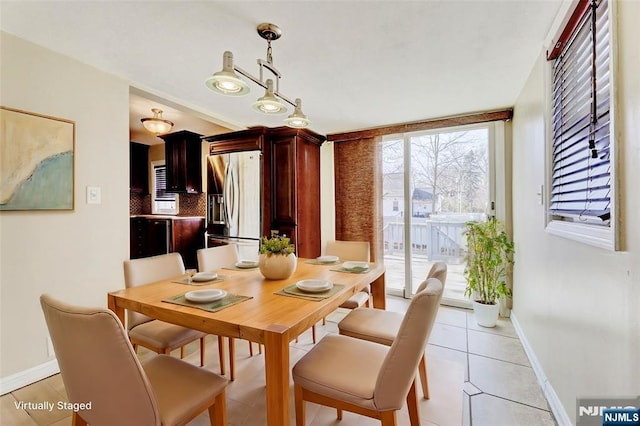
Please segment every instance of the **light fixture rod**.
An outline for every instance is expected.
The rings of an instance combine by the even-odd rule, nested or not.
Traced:
[[[240,74],[266,89],[267,89],[267,85],[262,80],[255,77],[248,72],[239,67],[234,64],[233,69]],[[278,84],[276,84],[276,90],[273,92],[275,96],[285,101],[291,105],[295,107],[296,106],[295,102],[291,101],[290,99],[278,92]],[[280,79],[278,78],[277,82]]]

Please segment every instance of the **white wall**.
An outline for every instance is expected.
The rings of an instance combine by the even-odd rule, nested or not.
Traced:
[[[129,144],[128,105],[129,87],[127,82],[3,32],[1,36],[1,94],[0,103],[4,106],[72,120],[76,123],[75,158],[75,210],[63,212],[0,212],[0,374],[4,392],[8,383],[28,370],[36,368],[52,359],[47,350],[47,332],[38,297],[45,292],[71,303],[93,306],[106,306],[106,292],[124,287],[122,261],[129,256]],[[102,202],[99,206],[85,203],[86,186],[101,187]]]
[[[547,234],[544,229],[545,206],[539,204],[536,193],[545,180],[544,77],[546,64],[542,51],[515,106],[513,122],[513,202],[514,236],[516,246],[513,311],[548,380],[549,391],[556,394],[571,422],[576,423],[576,397],[631,396],[640,394],[640,223],[638,216],[640,205],[640,68],[638,45],[640,38],[640,1],[620,1],[618,5],[619,43],[618,48],[619,70],[616,76],[619,100],[617,107],[617,142],[620,146],[618,183],[621,195],[622,231],[626,243],[625,251],[611,252]]]

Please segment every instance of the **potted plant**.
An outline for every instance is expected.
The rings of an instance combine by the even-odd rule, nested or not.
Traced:
[[[259,268],[262,274],[268,279],[285,279],[292,275],[297,265],[297,259],[294,253],[294,246],[290,243],[290,239],[284,235],[281,236],[272,232],[271,238],[263,237],[261,241],[259,261]]]
[[[506,273],[513,263],[514,245],[506,233],[503,223],[494,219],[484,222],[468,222],[464,233],[466,237],[467,247],[465,275],[468,283],[464,294],[473,298],[474,314],[479,325],[486,327],[494,327],[498,318],[499,308],[499,298],[503,296],[510,296],[511,292],[506,284]]]

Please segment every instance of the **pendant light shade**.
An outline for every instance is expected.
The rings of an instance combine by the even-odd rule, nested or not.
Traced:
[[[264,96],[259,98],[256,103],[253,104],[253,108],[258,112],[266,114],[282,114],[287,112],[286,106],[276,98],[273,92],[273,82],[271,79],[267,79],[266,84],[267,84],[267,88]]]
[[[305,128],[309,126],[311,122],[302,111],[301,104],[301,99],[296,97],[295,103],[296,105],[293,113],[287,117],[284,121],[288,127],[297,128]]]
[[[223,69],[220,71],[215,73],[205,81],[205,85],[215,92],[226,95],[233,96],[241,96],[249,93],[249,87],[236,73],[233,68],[233,53],[227,50],[223,55]]]
[[[154,107],[151,111],[153,112],[153,117],[142,118],[141,121],[143,125],[148,131],[157,135],[166,133],[170,131],[174,124],[174,123],[168,120],[163,119],[162,116],[163,110]]]

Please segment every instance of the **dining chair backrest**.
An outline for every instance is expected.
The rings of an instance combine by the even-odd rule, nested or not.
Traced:
[[[370,243],[365,241],[344,241],[332,240],[327,242],[325,249],[325,255],[331,255],[338,256],[343,261],[359,261],[370,262]]]
[[[202,272],[208,272],[216,270],[226,266],[234,265],[238,260],[238,255],[236,246],[233,244],[229,244],[197,250],[198,270]]]
[[[440,301],[442,297],[443,287],[442,283],[436,278],[430,278],[425,281],[424,289],[414,295],[412,299],[395,338],[384,361],[377,378],[374,393],[374,402],[377,409],[381,411],[400,409],[415,377],[419,361],[424,353],[425,347],[435,320]]]
[[[447,272],[447,263],[439,261],[433,264],[428,273],[426,278],[436,278],[442,282],[443,286],[446,284]]]
[[[124,260],[124,269],[125,287],[130,288],[182,275],[185,273],[185,269],[182,257],[179,253],[170,253],[168,254],[160,255],[144,258],[128,260]],[[127,329],[130,330],[134,327],[141,324],[152,320],[152,318],[139,313],[127,310]]]
[[[40,300],[69,402],[76,403],[92,402],[90,409],[79,411],[80,416],[89,424],[94,425],[118,424],[161,425],[158,404],[148,379],[118,318],[109,310],[98,308],[84,308],[72,306],[57,300],[48,295],[41,295]]]

